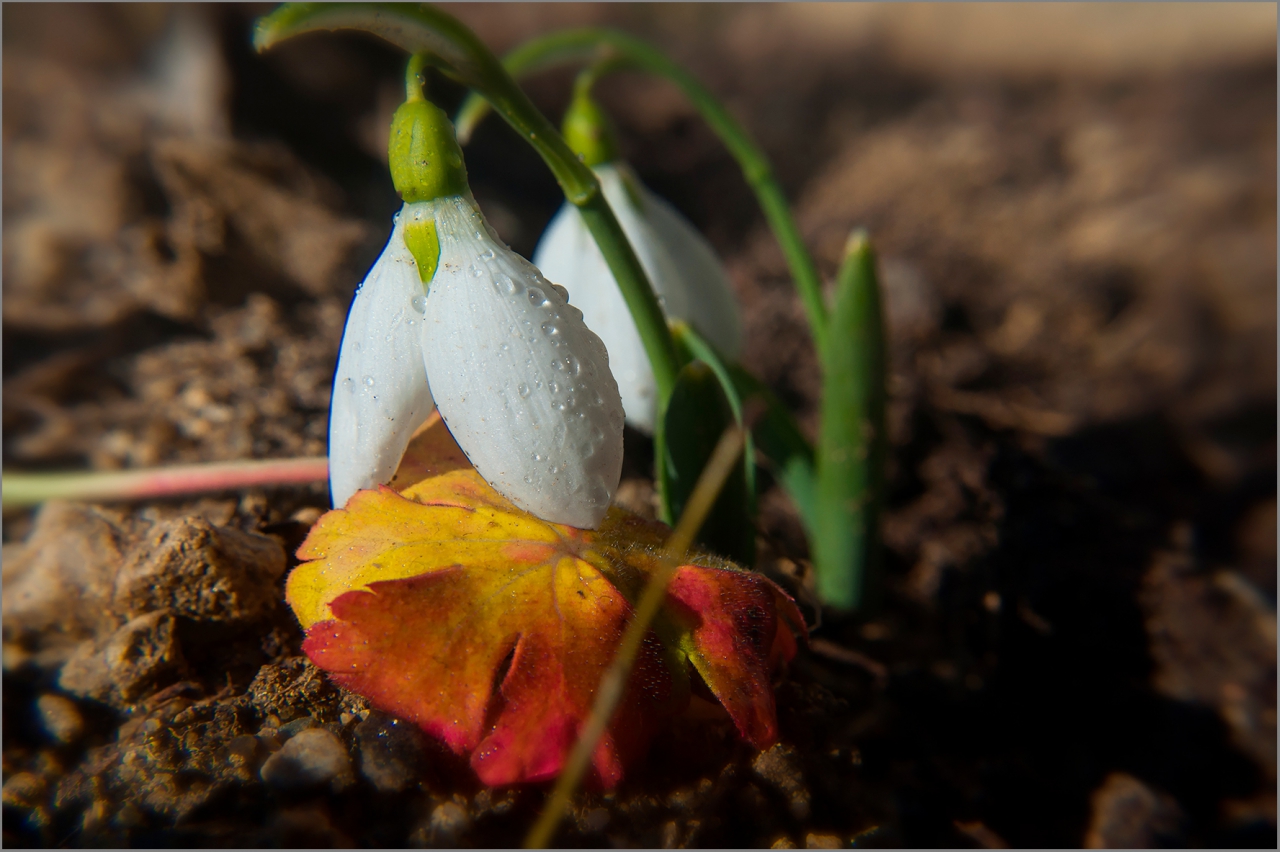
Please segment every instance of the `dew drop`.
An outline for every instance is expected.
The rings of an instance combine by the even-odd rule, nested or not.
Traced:
[[[415,295],[411,300],[411,306],[417,313],[422,314],[425,312],[426,302],[426,295]]]
[[[494,280],[494,287],[507,295],[514,295],[518,290],[518,286],[510,276],[504,275],[499,275]]]
[[[343,380],[342,384],[344,389],[350,391],[354,389],[354,380],[349,377]]]
[[[544,292],[539,287],[530,287],[527,292],[528,299],[532,305],[540,307],[548,302]]]
[[[533,480],[532,475],[525,475],[522,480],[527,484],[532,484]]]
[[[363,383],[365,387],[370,388],[374,387],[375,381],[372,376],[365,376],[363,379]]]
[[[564,404],[564,409],[573,409],[576,405],[576,399],[571,395],[565,397]]]
[[[488,260],[494,259],[495,255],[494,251],[490,248],[480,253],[480,257],[483,259]]]
[[[568,302],[569,298],[569,294],[566,288],[557,284],[552,284],[552,289],[560,296],[561,300]]]
[[[570,376],[576,376],[580,374],[581,370],[580,362],[571,354],[566,354],[563,358],[565,370]]]
[[[530,392],[529,386],[525,383],[521,382],[517,387],[518,395],[522,398],[526,398],[529,396]]]
[[[549,336],[554,336],[559,334],[559,327],[553,322],[545,322],[541,324],[541,329],[543,333]]]
[[[559,385],[556,381],[552,380],[547,383],[547,388],[550,393],[554,394],[559,391]]]
[[[483,276],[485,271],[483,267],[477,264],[471,266],[471,272],[473,276],[478,278]]]
[[[546,456],[540,453],[534,453],[532,457],[535,462],[542,462],[546,460]]]

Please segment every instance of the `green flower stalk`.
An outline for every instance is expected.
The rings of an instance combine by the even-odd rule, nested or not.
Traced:
[[[292,36],[319,30],[356,29],[377,35],[413,54],[424,54],[429,63],[478,92],[543,157],[569,201],[579,208],[620,286],[652,364],[660,400],[669,395],[679,368],[675,348],[661,309],[641,265],[605,199],[591,170],[579,161],[547,119],[533,105],[496,58],[474,34],[453,17],[427,4],[372,3],[286,4],[258,21],[254,44],[262,51]]]

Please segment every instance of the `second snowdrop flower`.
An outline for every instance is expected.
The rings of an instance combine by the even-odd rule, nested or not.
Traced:
[[[623,408],[604,345],[568,302],[568,293],[507,247],[485,221],[468,187],[462,157],[447,116],[431,103],[417,97],[400,106],[394,117],[389,151],[393,181],[404,202],[388,244],[356,294],[343,336],[330,415],[330,482],[334,505],[342,505],[355,491],[389,481],[413,433],[437,405],[450,432],[480,474],[512,503],[546,520],[587,528],[597,527],[610,503],[621,473]]]
[[[650,279],[668,320],[686,320],[731,359],[741,354],[743,333],[739,310],[725,272],[707,241],[673,207],[644,187],[618,155],[605,117],[585,87],[579,87],[563,122],[564,139],[597,175],[607,200]],[[544,273],[568,287],[591,328],[604,339],[621,392],[627,422],[645,433],[653,432],[657,403],[654,376],[638,332],[614,277],[576,207],[566,203],[547,227],[535,251],[534,262]]]

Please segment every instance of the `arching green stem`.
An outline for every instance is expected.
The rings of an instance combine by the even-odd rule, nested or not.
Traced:
[[[355,29],[375,34],[413,54],[425,54],[433,66],[479,93],[542,156],[570,202],[576,205],[619,285],[652,366],[661,409],[671,392],[679,366],[674,343],[648,277],[603,195],[594,174],[571,151],[552,124],[536,108],[496,58],[470,30],[453,17],[426,4],[364,3],[286,4],[257,22],[254,45],[261,51],[295,35],[320,30]]]
[[[533,39],[507,54],[502,63],[510,74],[517,76],[557,64],[576,62],[608,62],[595,76],[625,64],[668,79],[680,87],[736,159],[755,194],[787,260],[796,287],[804,305],[819,358],[825,363],[828,333],[827,312],[816,267],[803,241],[768,159],[728,110],[694,77],[655,48],[641,40],[619,32],[601,28],[584,28],[564,31]],[[458,112],[455,123],[459,142],[464,145],[487,110],[484,100],[472,94]]]

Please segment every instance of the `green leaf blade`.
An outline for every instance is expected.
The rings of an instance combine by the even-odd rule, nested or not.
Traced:
[[[874,252],[864,234],[856,234],[851,239],[837,281],[827,348],[816,482],[812,544],[819,596],[829,605],[840,610],[865,611],[875,606],[879,588],[879,563],[878,516],[883,497],[883,470],[885,450],[885,365],[883,320]]]

